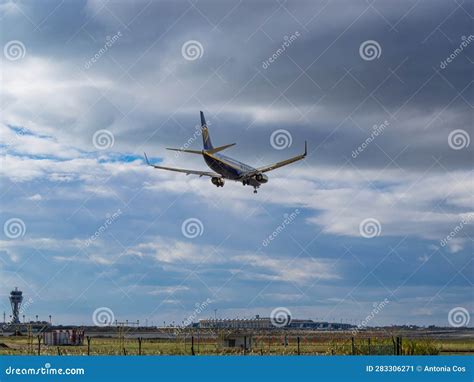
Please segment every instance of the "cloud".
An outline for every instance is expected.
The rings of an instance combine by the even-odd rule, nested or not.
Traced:
[[[471,260],[472,222],[466,224],[444,248],[440,243],[472,209],[472,147],[453,151],[447,140],[452,129],[463,129],[472,136],[472,74],[470,46],[443,70],[438,66],[462,40],[471,21],[462,4],[442,2],[412,2],[395,7],[387,3],[347,2],[343,13],[340,4],[319,5],[309,2],[216,4],[211,2],[169,4],[165,3],[91,1],[49,9],[36,4],[2,3],[3,47],[9,40],[21,40],[27,49],[24,59],[3,61],[1,145],[2,219],[21,218],[27,226],[27,234],[19,240],[1,239],[2,281],[21,286],[29,294],[40,293],[45,302],[38,310],[54,305],[65,320],[90,320],[92,305],[102,306],[104,299],[120,308],[125,300],[142,317],[176,319],[188,308],[211,295],[227,314],[266,311],[284,301],[299,315],[343,315],[355,319],[366,316],[374,301],[381,301],[392,290],[399,302],[391,304],[383,323],[427,322],[419,317],[428,311],[433,322],[444,323],[448,307],[435,301],[424,308],[413,296],[438,296],[465,306],[471,293],[466,267]],[[239,143],[226,153],[251,165],[262,166],[300,153],[308,140],[309,155],[303,162],[269,173],[269,182],[254,196],[251,189],[229,181],[219,190],[207,179],[158,171],[145,166],[140,157],[145,150],[154,162],[190,169],[207,169],[200,156],[172,155],[165,147],[179,147],[190,141],[192,150],[202,146],[194,136],[200,110],[205,110],[214,144]],[[262,253],[262,240],[296,207],[302,212]],[[202,220],[204,235],[189,241],[181,234],[181,222],[192,216]],[[203,57],[195,61],[184,60],[180,49],[187,40],[198,40],[203,46]],[[381,235],[370,240],[360,236],[359,225],[366,218],[376,218],[381,224]],[[359,46],[366,40],[377,40],[382,50],[379,58],[368,62],[359,55]],[[283,150],[273,150],[269,139],[276,129],[289,130],[293,145]],[[91,142],[95,131],[107,129],[114,135],[114,146],[101,152]],[[114,210],[120,208],[123,214],[86,248],[84,243]],[[301,34],[266,70],[261,66],[295,30]],[[88,69],[84,64],[119,30],[122,37]],[[374,126],[390,122],[372,141]],[[77,298],[84,303],[64,308]],[[353,151],[369,142],[355,158]]]
[[[39,194],[35,194],[31,196],[26,199],[34,201],[39,201],[43,200],[43,197]]]
[[[261,272],[244,270],[240,274],[247,279],[254,280],[263,279],[261,280],[292,282],[298,284],[307,285],[313,281],[318,280],[327,280],[338,279],[337,269],[334,269],[334,264],[326,260],[315,259],[311,258],[307,259],[294,259],[290,257],[274,259],[262,254],[246,255],[239,256],[237,260],[244,263],[261,270]]]

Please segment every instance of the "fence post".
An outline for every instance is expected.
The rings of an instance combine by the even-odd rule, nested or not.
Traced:
[[[90,355],[90,347],[91,337],[89,336],[86,337],[87,341],[87,355]]]
[[[193,356],[195,355],[194,348],[194,336],[191,336],[191,352]]]
[[[393,336],[392,335],[393,350],[393,354],[396,355],[396,344]]]
[[[297,340],[297,354],[300,355],[300,338],[298,335]]]
[[[371,340],[369,336],[368,341],[368,355],[371,355]]]
[[[37,353],[39,356],[41,353],[41,336],[39,335],[37,335],[38,344],[38,348]]]
[[[351,337],[351,349],[352,355],[355,355],[355,348],[354,337]]]
[[[142,338],[140,337],[138,337],[138,344],[139,346],[138,351],[138,355],[141,355],[142,353]]]
[[[403,355],[403,349],[402,342],[402,338],[400,335],[399,344],[400,344],[399,347],[400,355]]]

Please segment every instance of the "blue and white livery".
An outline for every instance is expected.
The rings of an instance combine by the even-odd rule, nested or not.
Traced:
[[[170,150],[202,155],[206,163],[214,172],[192,170],[160,166],[150,164],[145,152],[145,157],[147,164],[157,169],[172,171],[202,176],[207,176],[211,178],[211,182],[218,187],[223,187],[226,179],[241,182],[244,186],[247,185],[254,187],[254,194],[261,185],[268,182],[268,177],[264,173],[268,172],[300,160],[305,158],[307,154],[307,145],[305,141],[304,153],[300,155],[266,166],[255,168],[239,161],[219,153],[221,151],[235,145],[235,143],[216,147],[213,146],[205,118],[203,112],[200,112],[201,122],[201,127],[203,142],[203,151],[194,150],[169,148],[166,149]]]

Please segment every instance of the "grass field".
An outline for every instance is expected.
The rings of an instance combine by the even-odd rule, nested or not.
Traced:
[[[385,333],[366,333],[362,336],[352,337],[350,333],[285,333],[256,335],[251,335],[251,347],[244,352],[243,347],[225,347],[223,341],[224,335],[204,338],[192,333],[179,336],[175,339],[142,338],[140,351],[138,338],[101,337],[96,334],[90,338],[89,355],[192,355],[191,337],[194,337],[194,354],[201,355],[248,354],[253,355],[297,355],[299,347],[299,355],[331,355],[358,354],[365,355],[369,354],[388,355],[397,352],[393,338]],[[474,340],[472,336],[441,335],[437,338],[432,335],[421,335],[411,336],[405,333],[402,337],[401,353],[406,355],[451,354],[474,354]],[[38,340],[36,335],[29,340],[27,336],[6,336],[0,338],[0,355],[17,355],[38,354]],[[40,342],[40,355],[88,355],[88,349],[86,339],[83,346],[47,346]],[[298,348],[298,336],[300,341]]]

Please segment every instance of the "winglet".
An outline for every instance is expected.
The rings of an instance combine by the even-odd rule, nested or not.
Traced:
[[[305,147],[303,156],[305,156],[303,157],[307,156],[307,142],[305,139]]]
[[[144,153],[145,159],[147,164],[150,165],[149,161],[145,152]]]
[[[207,126],[206,121],[204,115],[205,114],[201,111],[200,110],[201,126]]]

